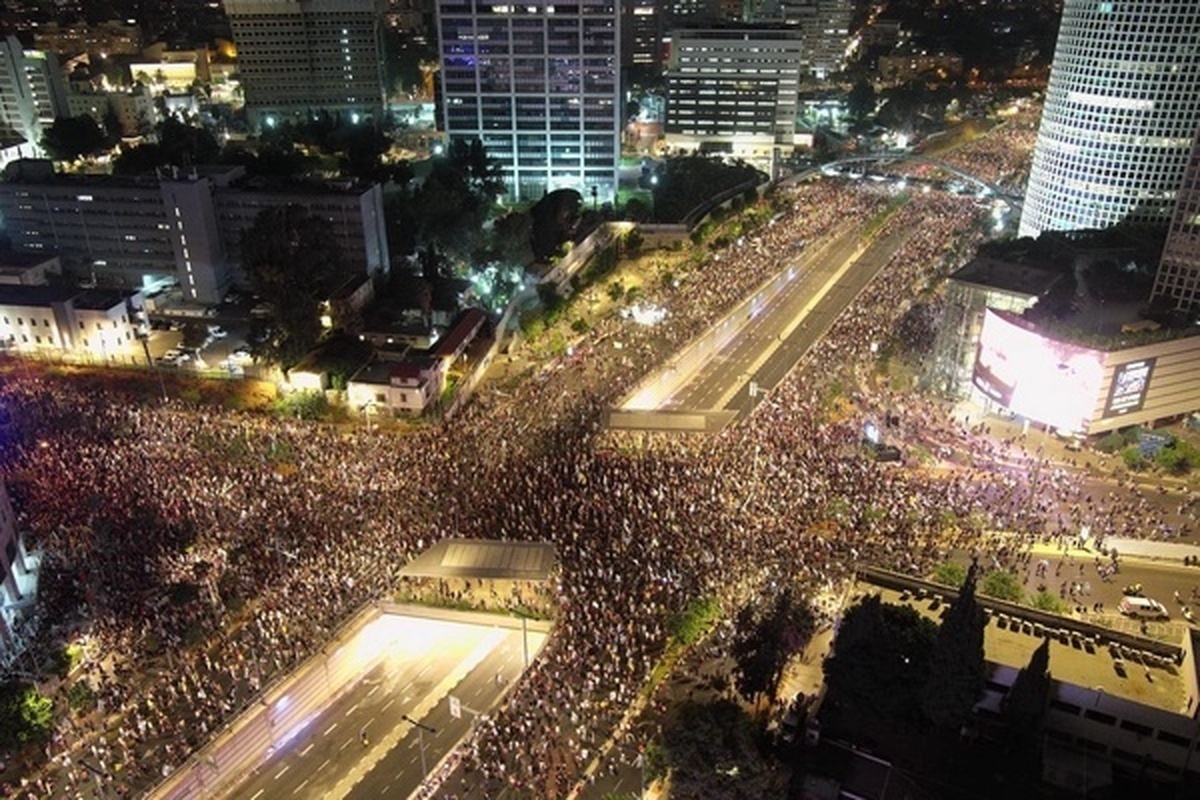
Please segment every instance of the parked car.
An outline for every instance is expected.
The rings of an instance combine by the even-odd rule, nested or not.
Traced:
[[[228,336],[228,332],[219,325],[211,324],[207,326],[209,337],[214,340],[226,338]]]
[[[272,316],[273,312],[273,307],[270,303],[262,302],[251,308],[249,313],[252,318],[261,319]]]

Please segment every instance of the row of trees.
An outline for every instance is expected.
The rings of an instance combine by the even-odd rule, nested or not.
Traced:
[[[974,728],[973,710],[983,693],[985,676],[984,641],[985,617],[976,597],[977,570],[973,565],[967,572],[958,596],[938,625],[910,606],[883,603],[879,595],[870,595],[847,611],[840,628],[833,653],[824,665],[830,703],[853,710],[858,717],[900,735],[924,733],[940,744],[935,752],[947,767],[965,730]],[[1038,771],[1029,767],[1036,760],[1040,728],[1050,689],[1048,639],[1033,653],[1029,665],[1021,671],[1001,704],[1002,727],[999,734],[1006,756],[992,761],[1009,786],[1037,779]]]

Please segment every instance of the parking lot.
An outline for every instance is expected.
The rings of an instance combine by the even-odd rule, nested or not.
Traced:
[[[148,344],[151,356],[156,366],[166,369],[199,371],[212,375],[224,373],[231,377],[244,377],[247,368],[254,366],[249,354],[248,336],[250,332],[249,310],[254,303],[248,298],[239,298],[238,303],[227,303],[211,308],[210,313],[201,314],[194,310],[169,306],[150,312],[151,328]],[[192,329],[190,337],[194,346],[184,346],[188,329]]]

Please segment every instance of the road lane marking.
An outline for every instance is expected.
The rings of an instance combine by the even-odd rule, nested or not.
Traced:
[[[369,697],[375,693],[380,687],[377,683],[367,694],[368,698]]]
[[[338,725],[336,722],[332,724],[326,729],[325,728],[324,734],[327,735],[333,731]]]
[[[290,765],[284,765],[274,777],[274,780],[279,780],[282,776],[284,774],[290,769]]]
[[[345,713],[345,716],[348,716],[359,708],[361,701],[359,701],[349,708],[347,710]]]
[[[259,789],[251,798],[251,800],[257,800],[264,793],[265,789]]]
[[[298,786],[296,788],[293,792],[293,794],[299,794],[304,787],[309,783],[308,778]]]
[[[390,706],[394,704],[395,700],[395,697],[393,697],[382,707],[381,712],[386,711]]]
[[[346,740],[343,744],[339,749],[339,751],[346,749],[346,747],[350,744],[351,740]]]
[[[312,750],[316,743],[311,743],[300,752],[300,756],[305,756]]]
[[[317,769],[318,772],[324,769],[328,765],[330,764],[331,759],[327,758],[322,763]]]

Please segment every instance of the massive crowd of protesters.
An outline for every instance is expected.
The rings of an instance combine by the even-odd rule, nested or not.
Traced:
[[[1006,458],[1037,458],[956,419],[934,401],[873,395],[865,382],[874,343],[886,341],[911,298],[963,257],[955,243],[978,236],[980,210],[964,197],[918,193],[898,208],[885,186],[821,181],[791,188],[787,213],[695,266],[677,284],[649,287],[648,297],[671,311],[662,326],[642,327],[614,316],[581,338],[570,366],[501,395],[486,392],[452,421],[396,436],[141,399],[34,377],[17,377],[0,387],[0,401],[9,412],[0,464],[35,544],[43,550],[47,620],[82,605],[94,654],[85,674],[99,698],[99,709],[60,730],[48,748],[54,766],[8,792],[21,798],[123,796],[146,789],[255,698],[258,689],[308,656],[364,601],[397,594],[403,565],[441,537],[457,536],[554,542],[561,561],[553,636],[498,712],[483,720],[427,793],[447,797],[493,797],[504,787],[523,797],[565,797],[638,693],[665,646],[667,619],[693,598],[767,596],[758,588],[797,579],[828,586],[867,562],[918,574],[929,569],[953,544],[970,544],[982,514],[989,528],[1047,533],[1082,522],[1119,528],[1127,518],[1112,513],[1125,499],[1078,496],[1067,474],[1047,469],[1041,487],[1017,478]],[[645,434],[637,440],[602,430],[602,413],[630,384],[778,269],[790,246],[833,234],[846,219],[867,219],[893,207],[881,233],[900,242],[884,273],[749,421],[706,439]],[[906,404],[903,423],[981,457],[972,468],[944,474],[882,466],[859,455],[863,415]],[[861,414],[830,415],[828,388],[836,383]]]

